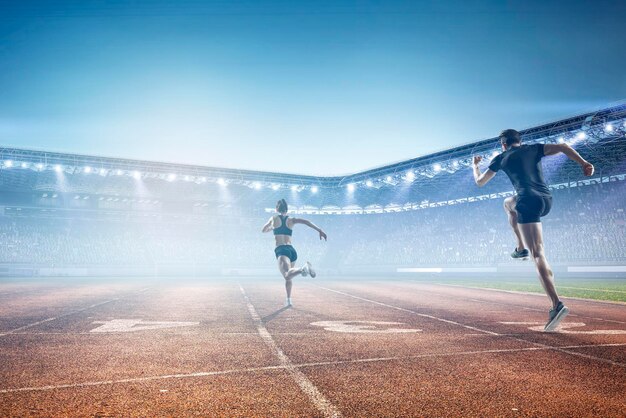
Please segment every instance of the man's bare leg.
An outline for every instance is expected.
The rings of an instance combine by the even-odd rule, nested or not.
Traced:
[[[521,251],[525,248],[519,228],[518,219],[518,215],[515,207],[517,201],[515,196],[504,199],[504,208],[506,213],[508,217],[509,223],[515,235],[517,241],[517,245],[516,250]]]
[[[541,283],[546,293],[551,300],[555,309],[560,300],[554,285],[554,276],[549,264],[545,256],[544,249],[542,231],[542,224],[538,222],[536,223],[531,223],[519,224],[519,229],[526,245],[530,252],[536,267],[537,272]]]

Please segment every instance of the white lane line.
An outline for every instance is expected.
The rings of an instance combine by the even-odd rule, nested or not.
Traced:
[[[485,290],[508,293],[515,294],[519,294],[535,296],[542,296],[541,294],[537,293],[513,291],[507,290],[488,288],[483,288],[449,284],[435,283],[429,283],[435,285],[460,288],[474,290]],[[478,302],[504,306],[513,306],[521,308],[521,309],[546,313],[546,309],[531,308],[513,304],[493,301],[476,299],[467,299],[452,295],[445,295],[458,299],[470,300]],[[626,322],[602,318],[595,318],[573,313],[575,314],[569,314],[570,317],[577,317],[585,319],[593,319],[611,323],[626,324]],[[624,302],[600,301],[580,298],[564,297],[564,299],[571,299],[589,302],[597,302],[615,305],[622,305]],[[421,289],[423,291],[440,295],[439,293]],[[408,280],[412,283],[418,283],[413,280]]]
[[[318,285],[310,284],[313,286],[332,292],[344,295],[353,298],[365,301],[371,303],[414,314],[420,316],[426,317],[453,324],[466,328],[473,329],[488,334],[511,339],[547,349],[556,351],[579,357],[606,363],[617,366],[626,368],[626,363],[617,362],[612,360],[594,356],[576,352],[571,352],[564,348],[551,346],[544,344],[527,340],[522,338],[500,334],[452,321],[439,318],[429,315],[421,314],[414,311],[377,301],[361,297],[337,290],[326,288]]]
[[[231,374],[239,374],[288,369],[292,367],[298,368],[307,368],[365,363],[414,360],[425,358],[465,356],[489,354],[524,352],[531,351],[549,351],[550,347],[526,347],[520,348],[481,350],[441,353],[429,353],[417,355],[407,356],[384,357],[303,363],[299,364],[268,366],[251,368],[235,369],[220,371],[185,373],[141,377],[66,384],[16,388],[0,389],[0,394],[21,392],[45,391],[69,388],[79,388],[129,383],[139,383],[149,381],[176,379],[183,379],[216,376]],[[580,345],[562,347],[566,349],[574,349],[604,347],[619,347],[626,346],[626,343],[606,343],[608,344]]]
[[[124,296],[98,303],[76,310],[71,311],[60,315],[42,320],[19,327],[5,332],[0,333],[0,337],[13,334],[28,328],[59,319],[65,317],[79,313],[110,303],[117,301],[124,298],[129,296]],[[146,288],[132,293],[130,294],[140,293],[145,291],[150,288]]]
[[[467,286],[454,284],[440,283],[426,283],[441,286],[452,287],[456,287],[475,290],[485,290],[504,293],[507,293],[541,297],[543,294],[539,292],[535,292],[519,291],[502,289],[482,287]],[[601,300],[585,298],[565,296],[564,299],[569,299],[582,301],[586,302],[603,304],[616,305],[626,305],[626,302]],[[420,283],[414,280],[407,280],[411,282]],[[581,289],[580,287],[575,289]],[[556,286],[559,287],[564,287],[562,286]]]
[[[368,302],[374,304],[401,311],[442,322],[459,326],[472,330],[491,335],[497,336],[501,335],[498,333],[478,328],[464,324],[454,321],[445,319],[422,313],[412,310],[388,304],[378,301],[361,297],[344,292],[312,284],[314,286],[324,290],[336,293],[356,299]]]
[[[254,322],[258,332],[265,344],[274,352],[280,363],[311,401],[323,415],[325,417],[341,417],[341,413],[318,389],[306,376],[302,371],[297,368],[278,346],[264,325],[261,318],[250,301],[243,287],[239,284],[240,291],[244,299],[250,315]]]

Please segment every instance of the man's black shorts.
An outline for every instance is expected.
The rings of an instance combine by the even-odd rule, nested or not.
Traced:
[[[550,212],[552,204],[552,196],[517,196],[516,201],[516,205],[515,207],[518,214],[518,223],[520,224],[541,222],[540,218],[547,215]]]
[[[277,259],[280,256],[287,256],[293,264],[297,259],[297,253],[294,247],[290,245],[281,245],[275,248],[275,254]]]

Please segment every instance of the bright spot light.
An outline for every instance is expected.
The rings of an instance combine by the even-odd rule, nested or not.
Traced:
[[[168,181],[174,181],[176,178],[177,177],[175,173],[174,175],[173,173],[167,176]]]
[[[564,143],[565,141],[563,137],[559,137],[558,140],[559,143]]]
[[[184,178],[185,181],[190,181],[190,177],[189,175],[185,175]]]
[[[207,179],[206,178],[206,177],[201,177],[200,180],[200,182],[204,183],[204,181],[205,183]]]
[[[40,170],[44,169],[42,168],[44,167],[42,163],[38,163],[37,165],[36,163],[36,168]]]
[[[5,166],[8,167],[12,167],[13,165],[13,161],[11,160],[6,160],[5,162]]]
[[[54,170],[56,171],[54,172],[60,173],[62,171],[62,167],[59,165],[55,165]]]
[[[273,191],[274,190],[275,191],[279,189],[281,187],[277,184],[273,184],[271,187]]]
[[[609,123],[605,127],[605,131],[608,132],[612,132],[614,128],[613,129],[613,125]]]
[[[367,180],[366,182],[366,186],[368,187],[372,187],[373,186],[373,182],[371,180]]]
[[[391,182],[392,181],[392,177],[391,176],[387,176],[386,179],[387,182]]]
[[[88,166],[84,167],[84,172],[86,173],[90,173],[92,170],[92,168]]]
[[[318,191],[318,187],[316,186],[312,186],[311,188],[311,192],[313,193],[317,193]]]
[[[261,189],[261,184],[257,182],[255,182],[253,186],[254,188],[254,189],[258,190]]]
[[[106,175],[107,172],[106,169],[100,169],[99,174],[103,176]]]
[[[123,171],[119,169],[117,170],[116,171],[116,175],[121,176],[123,173]]]
[[[25,169],[26,167],[27,169],[28,165],[26,162],[22,162],[21,164],[21,168]]]
[[[223,178],[219,178],[217,181],[218,184],[222,186],[226,185],[226,183],[224,179]]]
[[[298,191],[298,187],[296,185],[292,185],[290,189],[292,189],[290,190],[294,192]]]
[[[586,134],[583,132],[579,132],[576,136],[577,139],[580,140],[584,140],[586,138]]]
[[[408,171],[406,174],[406,180],[409,181],[413,181],[415,178],[415,173],[412,171]]]
[[[433,166],[433,170],[436,172],[440,172],[442,168],[440,164],[439,163],[435,163]]]
[[[452,162],[453,167],[457,168],[459,165],[459,163],[456,159],[454,162],[453,160],[453,164]]]
[[[137,179],[138,181],[141,177],[141,173],[138,171],[134,171],[133,174],[133,178]]]
[[[347,185],[347,189],[349,192],[353,192],[355,189],[355,185],[351,183]]]

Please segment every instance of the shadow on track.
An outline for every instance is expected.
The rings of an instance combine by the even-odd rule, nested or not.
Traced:
[[[283,307],[272,313],[266,316],[261,318],[262,323],[266,323],[272,320],[282,313],[283,312],[292,307],[290,306],[285,306],[287,307]]]

